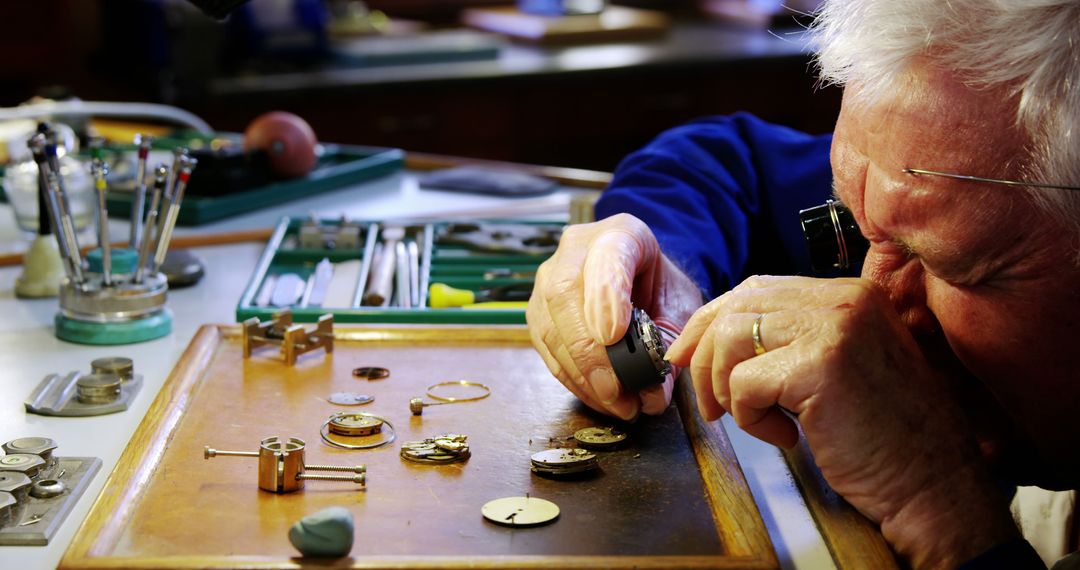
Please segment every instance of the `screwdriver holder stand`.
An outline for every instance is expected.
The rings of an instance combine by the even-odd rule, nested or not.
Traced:
[[[270,322],[262,323],[256,316],[246,320],[242,323],[243,335],[242,344],[244,358],[250,358],[253,351],[263,346],[270,345],[277,345],[287,366],[294,366],[299,355],[322,348],[328,354],[333,353],[333,316],[328,314],[320,316],[315,327],[306,330],[302,325],[294,324],[291,311],[285,310],[276,313]]]
[[[55,319],[57,338],[80,344],[105,345],[130,344],[154,339],[171,333],[172,314],[165,306],[168,287],[166,277],[159,272],[143,272],[141,281],[136,279],[137,254],[128,248],[111,251],[111,270],[106,280],[100,249],[91,251],[87,258],[89,268],[82,283],[75,283],[68,279],[60,287],[60,310]]]
[[[204,458],[209,459],[219,456],[244,457],[258,458],[258,485],[261,490],[276,493],[286,493],[302,490],[307,480],[352,482],[362,486],[366,486],[366,465],[350,466],[310,465],[305,464],[305,452],[306,444],[303,439],[293,438],[268,437],[262,440],[258,452],[222,451],[208,447],[204,447]],[[306,471],[323,471],[353,474],[332,475],[310,474]]]

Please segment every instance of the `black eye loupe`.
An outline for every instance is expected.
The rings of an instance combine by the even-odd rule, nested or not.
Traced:
[[[619,382],[626,391],[637,392],[650,386],[663,383],[671,368],[669,363],[664,358],[666,349],[659,329],[645,312],[633,307],[630,322],[626,335],[616,343],[605,348]]]
[[[842,203],[829,199],[824,204],[799,211],[799,216],[804,236],[809,250],[811,265],[814,271],[823,273],[836,271],[849,272],[858,268],[869,249],[869,242],[863,237],[851,212]]]

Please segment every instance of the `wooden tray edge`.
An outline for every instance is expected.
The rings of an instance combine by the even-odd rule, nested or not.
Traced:
[[[683,374],[676,382],[674,398],[700,469],[710,508],[721,534],[721,541],[733,555],[755,558],[763,567],[778,568],[779,563],[766,527],[724,428],[720,422],[706,422],[699,412],[692,383],[688,374]]]
[[[203,570],[243,568],[247,570],[295,570],[301,568],[344,568],[357,570],[388,569],[426,569],[436,567],[441,570],[488,569],[500,568],[549,570],[555,568],[570,570],[630,570],[712,569],[719,570],[765,570],[776,566],[766,565],[756,558],[697,556],[690,557],[670,556],[648,558],[609,556],[500,556],[497,562],[484,562],[468,557],[418,557],[414,556],[316,559],[308,560],[296,557],[283,561],[277,558],[242,556],[228,558],[191,556],[158,558],[115,558],[85,559],[79,567],[94,570]]]
[[[200,378],[199,371],[207,364],[214,353],[222,336],[221,327],[214,325],[203,325],[198,331],[170,374],[105,483],[104,487],[59,564],[58,568],[77,567],[88,568],[92,558],[104,556],[116,545],[124,529],[123,522],[137,502],[167,445],[173,431],[190,401],[191,391]],[[167,436],[159,439],[159,434]]]
[[[892,550],[885,541],[876,525],[857,511],[829,486],[816,465],[806,440],[802,439],[797,447],[787,450],[783,450],[783,454],[798,487],[838,570],[852,570],[866,568],[886,570],[899,570],[900,566]]]

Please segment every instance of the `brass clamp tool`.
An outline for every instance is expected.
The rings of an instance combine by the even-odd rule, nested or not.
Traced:
[[[302,325],[294,324],[291,311],[285,310],[276,313],[270,322],[263,323],[255,316],[243,322],[243,357],[249,359],[253,350],[267,345],[278,345],[287,366],[295,365],[299,355],[322,348],[328,354],[333,352],[333,316],[329,314],[320,316],[315,327],[311,329],[305,329]]]
[[[355,483],[362,486],[366,485],[366,465],[348,466],[311,465],[305,464],[305,453],[306,443],[302,439],[292,438],[268,437],[260,441],[259,450],[254,452],[217,450],[207,446],[204,450],[204,459],[210,459],[218,456],[247,457],[258,458],[258,485],[261,490],[277,493],[287,493],[304,489],[306,480],[319,481],[338,481]],[[306,471],[323,471],[344,473],[340,475],[311,474]]]

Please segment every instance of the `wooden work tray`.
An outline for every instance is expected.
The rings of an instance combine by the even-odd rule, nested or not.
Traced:
[[[530,455],[565,444],[577,428],[612,423],[584,408],[547,370],[522,327],[419,326],[337,328],[333,354],[305,353],[294,367],[286,367],[272,346],[243,359],[239,326],[202,326],[160,392],[63,559],[60,568],[295,568],[300,566],[446,568],[776,568],[778,563],[761,518],[721,425],[702,423],[686,381],[666,414],[627,425],[631,444],[617,451],[597,452],[602,468],[597,476],[556,481],[530,472]],[[340,482],[309,482],[303,491],[279,495],[257,489],[257,459],[225,457],[203,460],[203,448],[254,451],[267,436],[299,437],[307,442],[307,464],[367,465],[367,488]],[[355,541],[350,558],[302,560],[286,539],[289,526],[303,516],[334,505],[347,507],[356,519]],[[318,429],[330,414],[344,409],[379,414],[392,422],[398,439],[390,445],[367,451],[342,451],[321,443]],[[494,498],[529,495],[555,501],[562,513],[551,525],[510,529],[483,520],[480,506]],[[400,460],[400,444],[448,432],[467,434],[473,457],[462,463],[429,466]],[[483,383],[492,389],[487,399],[426,408],[421,416],[410,415],[408,401],[436,382],[461,379]],[[325,397],[341,390],[374,395],[371,405],[347,408],[330,404]],[[372,381],[355,379],[350,372],[360,366],[386,366],[391,377]]]

